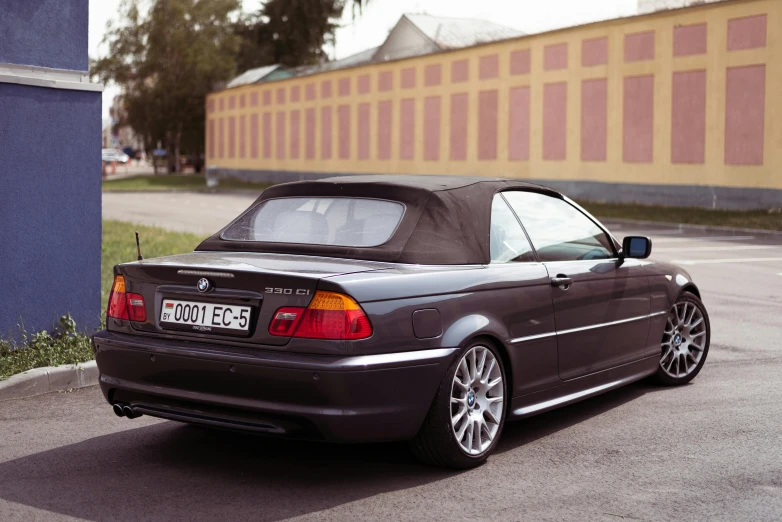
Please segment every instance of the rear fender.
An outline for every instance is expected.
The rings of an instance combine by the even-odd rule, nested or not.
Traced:
[[[463,317],[457,320],[447,327],[443,335],[441,345],[444,347],[459,347],[463,346],[473,338],[484,335],[499,339],[508,339],[509,337],[507,330],[502,323],[488,316],[481,314],[472,314]]]

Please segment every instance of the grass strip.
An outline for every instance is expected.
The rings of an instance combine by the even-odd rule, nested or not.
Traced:
[[[657,222],[671,224],[685,224],[709,226],[777,231],[782,231],[782,213],[781,209],[740,211],[728,210],[716,210],[697,208],[650,206],[634,204],[622,204],[579,202],[586,210],[601,219],[627,219]]]
[[[204,175],[190,174],[163,174],[159,175],[142,175],[102,181],[103,191],[192,191],[215,192],[241,190],[260,192],[272,184],[265,183],[247,182],[235,179],[221,179],[217,188],[213,189],[207,188]]]

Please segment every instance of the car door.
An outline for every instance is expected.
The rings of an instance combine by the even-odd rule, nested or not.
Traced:
[[[506,199],[524,226],[539,259],[547,269],[550,277],[557,336],[559,376],[565,381],[644,358],[649,325],[650,301],[648,280],[641,262],[629,258],[619,263],[616,245],[607,233],[591,218],[567,200],[546,194],[528,191],[502,192]]]
[[[557,341],[554,335],[554,313],[548,274],[544,266],[537,260],[529,240],[517,218],[501,195],[495,195],[492,207],[490,234],[490,247],[491,263],[487,266],[488,276],[497,290],[488,293],[483,306],[502,322],[507,331],[514,387],[512,397],[527,394],[560,384],[558,372]]]

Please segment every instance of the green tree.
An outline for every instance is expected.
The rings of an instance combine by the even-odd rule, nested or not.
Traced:
[[[338,21],[349,1],[354,17],[362,12],[369,0],[268,0],[257,13],[239,20],[235,27],[235,33],[240,37],[242,42],[237,57],[237,70],[242,71],[266,65],[281,64],[291,67],[318,64],[329,60],[323,46],[333,45]]]
[[[91,62],[91,73],[105,82],[113,81],[121,86],[127,124],[144,137],[147,149],[152,149],[159,140],[165,142],[168,153],[170,171],[179,171],[179,153],[186,152],[201,155],[204,140],[205,96],[235,75],[235,59],[242,41],[233,29],[240,14],[240,0],[155,0],[143,16],[141,0],[124,0],[120,9],[122,24],[117,26],[109,24],[104,40],[109,46],[109,55]]]

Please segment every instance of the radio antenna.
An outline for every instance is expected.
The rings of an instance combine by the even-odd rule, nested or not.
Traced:
[[[143,257],[141,253],[139,237],[138,231],[136,231],[135,234],[136,244],[137,248],[137,252],[138,258],[137,256],[138,261],[144,260],[143,259]]]

